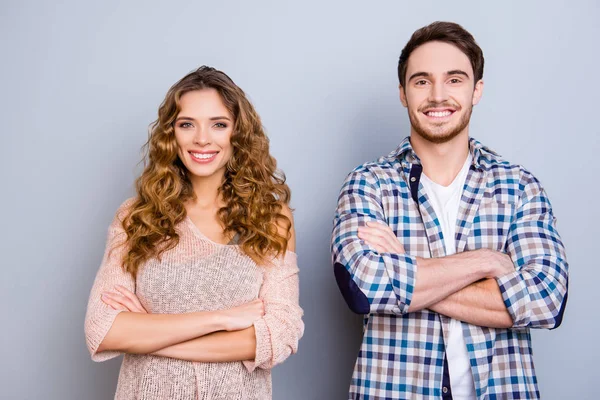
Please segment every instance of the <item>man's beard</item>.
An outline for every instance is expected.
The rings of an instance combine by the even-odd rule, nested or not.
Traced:
[[[439,144],[449,142],[461,133],[469,124],[472,111],[472,106],[470,106],[465,112],[454,128],[448,127],[449,130],[440,134],[436,134],[434,130],[428,129],[421,124],[418,118],[412,114],[412,113],[409,107],[408,113],[410,122],[412,127],[417,134],[429,142]],[[441,108],[449,106],[448,104],[429,104],[417,110],[417,113],[422,113],[422,111],[431,108]],[[458,112],[460,111],[460,107],[450,106]],[[438,127],[443,127],[449,123],[444,123]]]

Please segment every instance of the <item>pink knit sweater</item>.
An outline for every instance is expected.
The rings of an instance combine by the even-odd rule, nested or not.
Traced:
[[[220,245],[206,238],[188,218],[179,224],[180,243],[175,248],[163,254],[160,262],[155,259],[146,262],[140,270],[135,281],[121,268],[124,246],[118,247],[109,254],[110,250],[123,241],[125,234],[121,226],[121,221],[131,203],[132,198],[121,205],[109,229],[106,251],[90,295],[85,322],[85,334],[88,348],[94,361],[108,360],[121,354],[114,351],[96,352],[119,312],[101,302],[101,292],[114,290],[115,285],[120,284],[134,292],[149,313],[183,313],[224,309],[240,305],[260,297],[265,301],[265,316],[254,323],[256,335],[256,357],[254,361],[213,363],[192,362],[150,355],[125,354],[120,372],[115,399],[236,399],[271,399],[271,367],[282,362],[291,354],[297,351],[298,342],[303,333],[302,310],[299,306],[298,270],[295,253],[287,252],[285,258],[276,260],[276,265],[269,267],[259,267],[235,245]]]

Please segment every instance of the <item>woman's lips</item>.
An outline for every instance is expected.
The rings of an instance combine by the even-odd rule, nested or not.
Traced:
[[[215,159],[218,152],[194,152],[190,151],[189,153],[191,156],[192,161],[202,164],[206,164],[211,162]]]

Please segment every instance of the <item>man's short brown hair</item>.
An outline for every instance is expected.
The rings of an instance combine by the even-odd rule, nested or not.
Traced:
[[[468,57],[471,63],[474,73],[474,83],[478,82],[483,77],[484,61],[483,52],[476,42],[473,36],[460,25],[452,22],[442,22],[438,21],[415,31],[401,53],[398,65],[398,75],[401,87],[405,87],[405,83],[408,59],[412,52],[418,47],[426,43],[433,41],[438,41],[448,43],[454,45]]]

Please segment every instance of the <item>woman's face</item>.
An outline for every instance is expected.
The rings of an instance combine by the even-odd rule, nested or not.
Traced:
[[[180,99],[181,110],[175,120],[175,136],[178,147],[178,153],[179,157],[191,175],[190,178],[197,177],[207,178],[212,177],[223,178],[226,166],[232,154],[231,136],[233,131],[234,119],[223,103],[219,93],[214,89],[203,89],[185,93]]]

